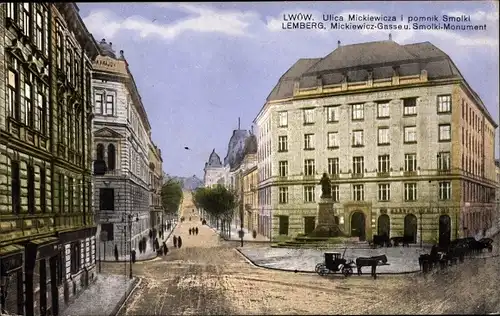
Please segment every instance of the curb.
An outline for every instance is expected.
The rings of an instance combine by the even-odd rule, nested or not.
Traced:
[[[141,262],[146,262],[151,261],[157,258],[158,256],[157,252],[154,252],[154,256],[152,257],[147,258],[143,259],[136,259],[136,263]],[[126,259],[128,260],[101,260],[101,262],[108,263],[126,263],[130,262],[130,259]],[[169,242],[168,241],[173,232],[177,226],[177,222],[176,224],[164,240],[165,242]]]
[[[281,268],[263,266],[256,263],[251,259],[244,254],[240,249],[236,248],[234,249],[239,252],[246,260],[254,266],[257,267],[270,270],[280,271],[294,273],[299,273],[318,274],[314,271],[306,270],[293,270]],[[422,271],[418,270],[412,270],[414,271],[396,272],[377,272],[377,275],[401,275],[414,274]],[[354,274],[351,276],[360,277],[367,276],[371,277],[370,273],[366,273],[360,276]]]
[[[130,291],[120,299],[119,304],[115,307],[110,315],[110,316],[114,316],[118,315],[121,310],[125,305],[125,303],[130,297],[137,288],[142,282],[142,279],[136,277],[135,281],[134,282],[130,288]]]

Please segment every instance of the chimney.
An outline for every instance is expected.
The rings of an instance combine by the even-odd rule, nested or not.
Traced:
[[[389,41],[392,41],[392,35],[393,34],[389,33]]]
[[[339,39],[337,43],[338,45],[338,49],[341,45],[341,41]]]

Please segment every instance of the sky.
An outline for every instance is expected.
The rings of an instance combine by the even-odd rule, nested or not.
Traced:
[[[165,3],[77,3],[84,22],[97,41],[104,39],[112,43],[116,51],[123,50],[138,87],[152,127],[152,139],[162,150],[164,171],[173,175],[202,177],[204,165],[214,147],[221,159],[225,157],[229,140],[241,117],[241,127],[249,129],[268,95],[284,72],[300,58],[322,58],[335,49],[339,40],[343,45],[374,41],[387,40],[390,31],[393,40],[400,44],[429,41],[441,49],[451,57],[465,78],[482,99],[495,121],[499,121],[499,51],[498,2],[485,1],[401,2],[392,1],[354,2],[305,2]],[[461,15],[471,16],[470,24],[486,25],[486,31],[402,30],[283,30],[284,15],[299,13],[312,15],[319,22],[324,14],[346,15],[362,14],[403,16],[405,26],[408,16]]]

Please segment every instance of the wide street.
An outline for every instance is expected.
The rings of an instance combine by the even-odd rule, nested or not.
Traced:
[[[182,249],[175,249],[169,240],[169,255],[146,262],[139,262],[134,265],[134,274],[143,280],[121,310],[120,315],[216,315],[243,314],[320,314],[441,313],[464,313],[491,312],[499,306],[497,280],[493,280],[492,275],[499,275],[499,258],[484,260],[471,260],[466,264],[426,278],[420,275],[404,276],[381,276],[376,280],[366,277],[344,278],[340,276],[320,277],[318,275],[275,271],[252,266],[234,249],[238,243],[222,241],[211,228],[201,225],[198,217],[178,225],[173,234],[182,236],[183,244]],[[123,264],[103,263],[103,273],[123,274]],[[188,229],[197,226],[200,230],[198,236],[189,236]],[[244,247],[253,247],[248,243]]]

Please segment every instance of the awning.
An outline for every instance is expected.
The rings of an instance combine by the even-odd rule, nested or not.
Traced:
[[[19,245],[13,244],[11,245],[5,246],[0,248],[0,257],[2,257],[14,254],[19,253],[24,251],[24,247],[23,247]]]

